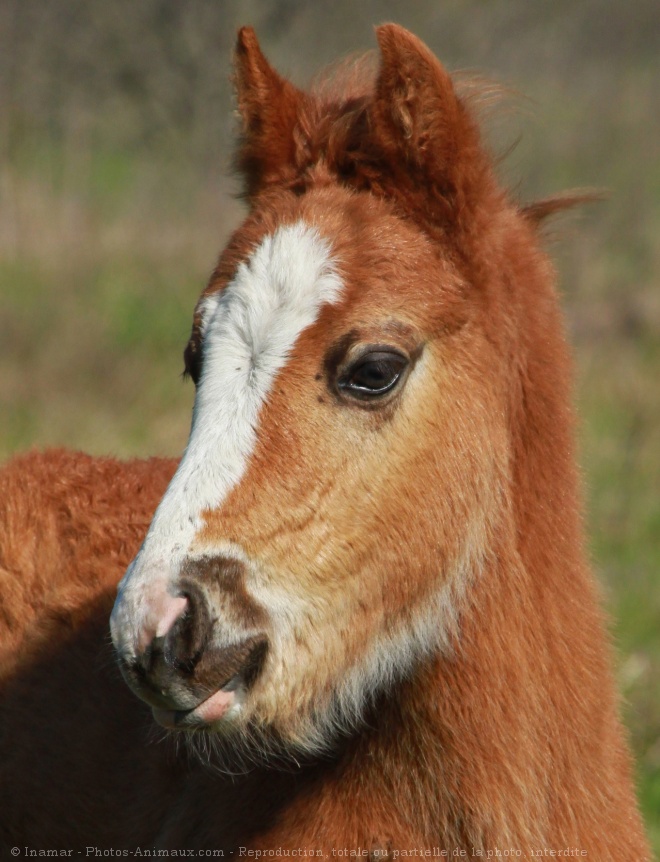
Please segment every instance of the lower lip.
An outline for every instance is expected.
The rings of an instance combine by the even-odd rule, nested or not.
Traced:
[[[156,708],[152,709],[154,720],[166,729],[184,729],[197,728],[210,725],[222,719],[228,711],[236,702],[236,692],[219,690],[192,710],[182,711],[167,710]]]

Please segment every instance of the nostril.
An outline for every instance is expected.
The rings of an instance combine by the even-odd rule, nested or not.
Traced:
[[[145,653],[150,647],[154,640],[164,638],[176,622],[186,611],[188,604],[188,598],[182,595],[172,596],[162,588],[156,590],[149,600],[146,614],[140,630],[137,644],[139,653]]]
[[[192,589],[185,594],[186,606],[184,613],[176,619],[165,640],[164,651],[165,660],[176,669],[185,674],[191,674],[199,661],[208,641],[211,626],[211,622],[204,597],[195,590]]]
[[[173,598],[168,604],[164,614],[160,619],[157,625],[154,638],[165,637],[176,622],[179,619],[187,613],[188,607],[188,600],[186,596],[178,596]]]

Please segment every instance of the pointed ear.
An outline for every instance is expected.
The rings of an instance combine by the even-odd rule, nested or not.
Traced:
[[[478,128],[457,96],[449,74],[425,45],[405,29],[392,23],[375,28],[381,54],[381,63],[373,102],[370,109],[370,124],[375,145],[385,158],[391,169],[398,173],[400,182],[406,182],[420,192],[425,188],[430,217],[434,219],[456,219],[463,208],[470,205],[489,169],[488,161],[480,145]]]
[[[238,107],[242,122],[242,136],[236,159],[237,167],[245,176],[247,196],[252,197],[266,184],[281,177],[283,172],[295,163],[295,148],[294,133],[299,107],[303,94],[271,67],[261,50],[254,30],[250,27],[242,27],[238,34],[235,55],[235,71],[234,78]]]

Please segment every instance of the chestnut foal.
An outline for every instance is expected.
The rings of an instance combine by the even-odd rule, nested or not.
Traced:
[[[3,638],[2,843],[6,847],[189,850],[279,855],[486,856],[582,855],[592,860],[646,860],[649,856],[634,798],[597,588],[585,562],[569,388],[570,368],[551,266],[539,245],[537,222],[569,199],[520,207],[499,187],[467,103],[457,95],[447,72],[420,41],[397,25],[379,26],[380,68],[373,76],[362,65],[304,93],[270,68],[251,29],[240,30],[236,54],[236,85],[243,130],[238,156],[250,212],[228,244],[197,307],[184,361],[197,389],[189,442],[181,462],[120,462],[58,452],[20,457],[5,468],[1,481]],[[110,658],[106,630],[114,589],[126,567],[111,614],[112,642],[126,687]]]

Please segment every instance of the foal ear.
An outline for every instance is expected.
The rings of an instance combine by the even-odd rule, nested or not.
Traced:
[[[294,129],[302,93],[272,68],[261,50],[254,29],[246,26],[239,30],[235,53],[235,69],[234,80],[239,113],[242,120],[242,136],[236,159],[237,167],[245,176],[247,194],[250,198],[271,181],[281,179],[282,172],[295,161]]]
[[[424,43],[402,27],[394,24],[386,24],[375,28],[382,58],[373,102],[370,109],[370,123],[375,144],[394,171],[400,175],[400,181],[414,186],[417,192],[425,191],[428,214],[433,220],[456,220],[464,208],[472,203],[487,170],[487,161],[480,145],[478,128],[457,96],[449,74]]]

